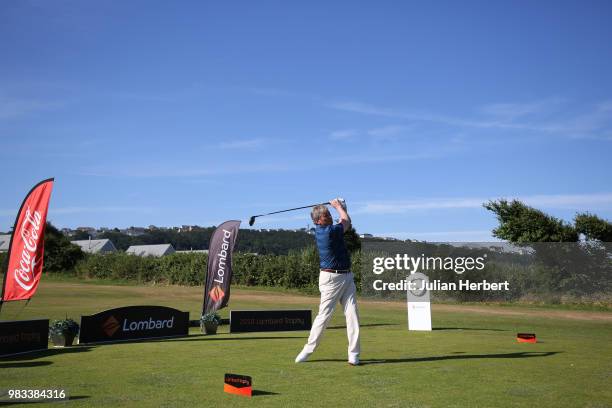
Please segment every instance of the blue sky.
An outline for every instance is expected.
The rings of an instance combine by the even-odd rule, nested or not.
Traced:
[[[304,2],[157,2],[5,1],[0,3],[0,230],[9,230],[24,194],[41,178],[57,177],[48,219],[60,227],[92,226],[215,225],[227,219],[247,219],[250,215],[322,201],[337,196],[346,197],[357,231],[423,240],[490,240],[495,218],[480,206],[484,200],[515,197],[566,220],[585,210],[612,219],[612,24],[612,3],[607,1],[519,2]],[[307,225],[309,212],[298,212],[259,220],[255,227],[288,229]]]

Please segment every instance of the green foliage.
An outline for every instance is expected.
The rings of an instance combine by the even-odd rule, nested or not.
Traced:
[[[83,259],[84,254],[80,248],[72,243],[56,228],[51,223],[47,223],[45,233],[45,238],[44,243],[45,247],[44,264],[44,270],[47,272],[55,272],[72,271],[79,260]]]
[[[123,251],[132,245],[149,245],[170,243],[177,250],[205,249],[209,247],[210,238],[215,228],[195,227],[190,231],[151,229],[146,230],[145,234],[137,236],[130,236],[117,230],[110,231],[100,234],[97,238],[101,239],[105,238],[110,239],[118,250]],[[304,248],[313,244],[313,237],[304,231],[287,231],[283,230],[261,231],[242,229],[239,233],[239,239],[236,245],[236,251],[263,254],[286,254],[291,250]]]
[[[70,318],[59,320],[55,320],[50,324],[49,329],[49,335],[57,335],[57,336],[61,335],[70,334],[74,335],[78,334],[80,328],[79,324],[74,321],[74,320]]]
[[[575,227],[578,232],[584,234],[587,240],[596,240],[604,242],[612,242],[612,223],[606,220],[600,218],[595,215],[587,213],[577,214],[574,220]]]
[[[207,254],[199,253],[177,253],[160,258],[148,257],[140,257],[123,253],[114,253],[110,254],[89,254],[75,266],[75,273],[78,277],[86,279],[107,279],[143,283],[200,286],[204,285],[208,258]],[[312,246],[299,250],[294,250],[285,255],[258,255],[247,253],[233,253],[233,275],[232,280],[234,284],[249,286],[262,286],[305,289],[309,291],[316,290],[318,283],[319,261],[316,249]],[[358,283],[360,280],[360,252],[355,252],[352,257],[353,269]]]
[[[597,293],[605,293],[612,289],[612,282],[610,274],[612,267],[612,253],[610,245],[604,243],[612,241],[612,224],[609,222],[589,213],[577,214],[573,226],[515,200],[509,203],[505,200],[487,202],[484,207],[496,214],[500,225],[493,232],[496,237],[518,244],[528,244],[534,250],[537,263],[533,268],[529,293],[537,293],[545,295],[562,293],[575,296]],[[585,235],[587,243],[578,243],[580,233]],[[543,243],[558,243],[553,245]]]
[[[208,313],[202,316],[200,320],[201,323],[213,323],[217,325],[221,325],[221,318],[218,313],[213,312],[212,313]]]
[[[71,241],[82,240],[87,240],[91,238],[91,236],[89,232],[88,231],[84,231],[78,230],[79,231],[75,231],[75,232],[70,238]]]
[[[486,209],[495,213],[499,222],[499,227],[493,230],[493,235],[498,238],[506,240],[515,243],[544,242],[576,242],[578,239],[578,234],[575,228],[561,220],[546,214],[539,210],[529,207],[517,200],[509,202],[505,200],[491,201],[483,205]]]
[[[49,222],[46,225],[44,241],[44,271],[53,273],[64,272],[72,272],[78,261],[84,258],[84,254],[78,246],[71,244],[69,239],[62,234],[62,233]],[[0,266],[4,271],[8,257],[8,253],[0,253]]]

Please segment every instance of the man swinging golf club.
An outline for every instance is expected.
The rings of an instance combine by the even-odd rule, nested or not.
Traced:
[[[353,274],[350,270],[351,265],[350,256],[345,244],[343,234],[352,224],[343,201],[335,199],[329,202],[337,211],[340,217],[340,222],[334,225],[331,214],[325,205],[317,205],[312,209],[311,217],[315,225],[315,237],[320,259],[319,289],[321,294],[320,305],[318,314],[314,320],[307,343],[295,359],[296,364],[306,361],[319,345],[324,331],[332,316],[335,307],[338,302],[342,305],[346,321],[348,340],[348,363],[352,365],[358,365],[360,349],[359,330],[359,319],[356,300],[356,287],[353,279]]]

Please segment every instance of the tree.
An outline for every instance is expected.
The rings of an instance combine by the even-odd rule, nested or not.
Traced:
[[[576,242],[579,236],[574,226],[556,218],[546,214],[539,210],[530,207],[517,200],[509,202],[503,199],[498,201],[490,201],[482,205],[487,209],[495,213],[499,222],[499,226],[493,230],[493,235],[498,238],[507,240],[513,243],[544,242]]]
[[[499,226],[493,230],[493,235],[498,238],[507,240],[514,243],[541,242],[578,242],[581,233],[589,241],[612,242],[612,223],[589,213],[580,213],[575,216],[573,225],[546,214],[541,211],[528,206],[517,200],[510,202],[503,200],[491,201],[482,205],[487,209],[495,213],[499,222]]]
[[[80,247],[71,243],[68,238],[63,235],[58,229],[54,227],[51,223],[47,222],[46,227],[44,241],[45,248],[44,263],[44,270],[47,272],[64,272],[73,270],[74,266],[81,259],[85,257]]]
[[[597,240],[603,242],[612,242],[612,223],[589,213],[584,213],[582,214],[577,214],[574,221],[576,230],[585,236],[587,240]]]
[[[88,231],[78,230],[71,236],[72,240],[87,240],[90,238],[90,234]]]
[[[575,216],[573,225],[546,214],[539,210],[529,207],[517,200],[511,202],[501,200],[485,203],[483,207],[495,213],[500,225],[493,230],[493,235],[519,245],[529,245],[535,252],[535,257],[541,267],[538,278],[545,283],[547,291],[554,293],[583,295],[598,292],[606,293],[612,286],[612,244],[612,224],[608,221],[588,213],[579,214]],[[577,243],[580,239],[580,234],[584,235],[587,243]]]

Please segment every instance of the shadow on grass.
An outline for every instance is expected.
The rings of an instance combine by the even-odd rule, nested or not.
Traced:
[[[90,346],[71,346],[73,347],[57,348],[50,348],[45,350],[37,351],[30,353],[26,353],[12,356],[0,357],[0,364],[4,361],[22,361],[33,360],[45,357],[50,357],[63,354],[68,354],[86,352],[90,351],[94,348]]]
[[[57,402],[64,403],[74,400],[77,400],[90,398],[90,396],[78,395],[74,396],[70,396],[68,401],[56,400],[53,401],[49,400],[30,401],[10,402],[2,402],[1,401],[0,406],[4,407],[5,406],[30,404],[47,403],[53,403]]]
[[[522,352],[510,353],[488,354],[447,355],[441,356],[419,357],[396,359],[373,359],[361,360],[360,365],[381,364],[410,363],[450,360],[477,359],[523,358],[545,357],[557,354],[563,352],[553,351],[551,352]],[[320,359],[318,360],[310,360],[311,363],[320,362],[346,362],[346,360],[340,359]]]
[[[252,390],[252,396],[258,396],[275,395],[279,395],[279,393],[267,391],[259,390]]]
[[[363,327],[369,327],[388,326],[396,326],[400,324],[390,323],[374,323],[372,324],[361,324],[358,326]],[[346,329],[346,325],[339,325],[337,326],[328,326],[327,329]]]
[[[231,337],[232,335],[223,333],[225,334],[213,335],[198,334],[181,337],[157,338],[143,339],[125,340],[102,343],[90,343],[93,345],[106,347],[116,345],[140,343],[176,342],[210,341],[237,341],[260,340],[272,340],[295,339],[303,339],[307,338],[307,335],[299,336],[268,336],[256,337],[252,336],[246,337],[241,337],[237,334],[233,335],[236,337]]]
[[[38,362],[34,361],[26,361],[24,362],[16,362],[6,363],[0,362],[0,369],[7,368],[26,368],[30,367],[47,366],[53,364],[52,362],[48,361],[42,361]]]
[[[431,329],[435,331],[437,330],[441,331],[452,330],[464,330],[483,331],[509,331],[504,329],[483,328],[476,328],[456,327],[436,327]]]
[[[256,336],[241,337],[238,335],[230,336],[232,335],[223,334],[222,337],[218,337],[218,335],[206,335],[203,334],[199,335],[191,335],[187,337],[176,338],[172,339],[157,339],[143,340],[149,342],[168,342],[166,341],[174,342],[197,341],[237,341],[260,340],[272,340],[295,339],[303,339],[308,337],[306,335],[300,336],[268,336],[254,337]]]

